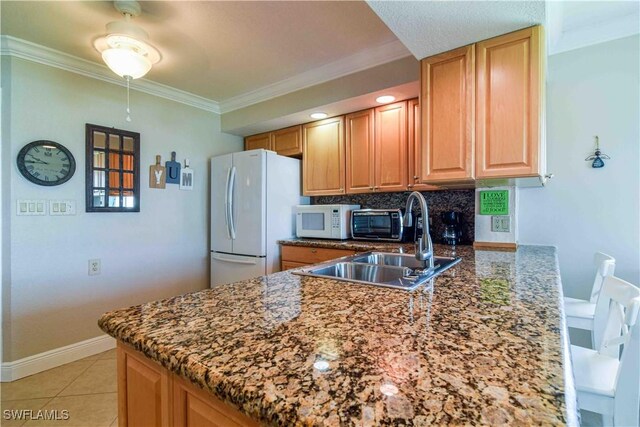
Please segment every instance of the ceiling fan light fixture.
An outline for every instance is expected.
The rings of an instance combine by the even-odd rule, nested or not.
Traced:
[[[136,79],[141,77],[148,73],[152,66],[151,62],[147,57],[132,49],[123,47],[108,48],[102,52],[102,59],[112,71],[121,77],[126,78]]]
[[[101,54],[103,60],[110,69],[119,76],[134,79],[143,77],[155,63],[159,62],[161,58],[159,51],[147,42],[149,37],[146,31],[132,22],[132,17],[138,15],[141,10],[139,3],[134,1],[115,1],[115,6],[124,16],[123,20],[110,22],[106,25],[107,35],[99,38],[94,42],[94,46]]]

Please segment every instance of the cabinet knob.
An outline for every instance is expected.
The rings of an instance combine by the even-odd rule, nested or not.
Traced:
[[[413,184],[410,184],[406,187],[409,188],[413,188]]]
[[[368,188],[371,190],[374,190],[374,187],[372,186]]]
[[[313,254],[317,253],[317,249],[311,249],[311,253],[315,253]]]

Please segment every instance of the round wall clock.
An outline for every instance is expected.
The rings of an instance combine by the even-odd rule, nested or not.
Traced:
[[[24,146],[20,151],[17,157],[17,166],[22,175],[30,181],[36,184],[46,186],[52,186],[59,185],[67,181],[73,176],[76,166],[74,157],[68,149],[62,145],[53,141],[43,140],[38,140],[30,143]]]

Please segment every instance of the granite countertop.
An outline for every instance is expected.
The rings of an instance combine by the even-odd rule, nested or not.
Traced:
[[[98,322],[104,331],[267,425],[387,425],[482,424],[486,425],[576,424],[575,396],[567,364],[567,342],[561,312],[561,290],[556,252],[552,247],[522,246],[515,253],[480,251],[461,246],[457,250],[463,261],[428,285],[413,292],[294,275],[283,272],[107,313]],[[435,245],[438,256],[446,248]]]

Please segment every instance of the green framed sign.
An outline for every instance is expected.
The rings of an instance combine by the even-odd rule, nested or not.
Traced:
[[[480,215],[509,215],[509,190],[489,190],[487,191],[480,191]]]

